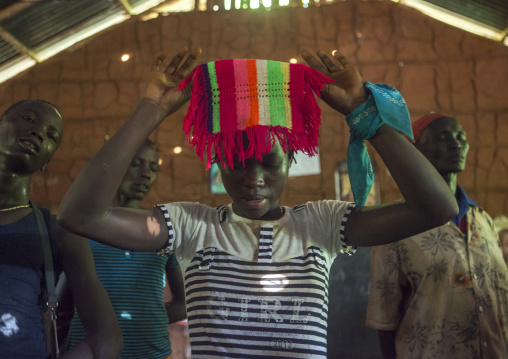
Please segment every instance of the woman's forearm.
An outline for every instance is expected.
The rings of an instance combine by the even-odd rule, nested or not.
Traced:
[[[142,99],[131,115],[120,128],[89,162],[78,176],[67,192],[60,205],[59,210],[58,221],[65,227],[70,227],[71,230],[80,232],[79,227],[105,215],[110,207],[116,192],[132,160],[139,148],[151,133],[166,116],[166,112],[149,100]]]
[[[458,209],[456,201],[450,189],[436,170],[422,154],[401,134],[396,130],[386,125],[382,125],[370,141],[382,158],[404,197],[404,201],[377,206],[366,206],[349,216],[345,232],[348,244],[360,246],[373,246],[386,244],[412,236],[443,224],[456,216]],[[370,223],[366,227],[365,223]]]

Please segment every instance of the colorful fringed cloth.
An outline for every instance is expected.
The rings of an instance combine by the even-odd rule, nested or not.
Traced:
[[[321,112],[314,95],[319,96],[324,85],[333,81],[319,72],[303,64],[292,64],[275,61],[247,59],[221,60],[198,66],[180,85],[180,90],[192,81],[192,93],[189,108],[184,120],[184,131],[191,146],[196,148],[196,152],[203,162],[205,152],[207,156],[207,170],[211,166],[212,150],[222,163],[234,167],[235,155],[242,164],[250,156],[262,161],[262,154],[269,153],[277,139],[285,152],[289,148],[296,152],[300,151],[310,156],[316,155],[318,149],[319,127],[321,120]]]

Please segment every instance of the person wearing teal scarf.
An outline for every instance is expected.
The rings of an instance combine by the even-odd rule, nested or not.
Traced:
[[[325,76],[330,80],[313,81],[312,93],[304,87],[295,91],[294,96],[305,94],[304,102],[284,101],[284,113],[291,111],[291,125],[279,131],[263,131],[258,127],[269,124],[256,110],[270,105],[272,93],[264,91],[271,75],[259,76],[274,64],[256,60],[256,72],[249,60],[217,62],[193,73],[192,82],[188,77],[200,53],[199,49],[181,51],[164,67],[164,56],[155,60],[141,101],[129,118],[93,158],[76,179],[61,203],[58,220],[66,228],[103,243],[132,251],[159,250],[160,254],[175,253],[185,273],[187,306],[193,358],[249,357],[254,358],[296,357],[310,359],[326,359],[326,317],[328,309],[327,287],[331,264],[338,254],[354,252],[354,246],[375,246],[393,242],[445,223],[458,214],[457,204],[448,187],[434,167],[404,136],[409,118],[405,104],[399,93],[384,85],[374,86],[362,79],[357,69],[340,53],[330,55],[318,50],[316,57],[306,50],[301,55],[319,77]],[[179,116],[171,116],[188,100],[192,101],[183,127],[188,139],[200,157],[213,147],[224,150],[225,156],[218,155],[222,180],[230,198],[230,204],[217,208],[194,202],[175,202],[162,204],[150,210],[135,210],[114,207],[112,200],[135,153],[142,143],[163,120],[180,120]],[[337,122],[346,116],[352,128],[350,163],[357,204],[334,200],[319,200],[292,207],[281,205],[279,201],[287,183],[292,151],[306,149],[313,153],[320,118],[313,98],[315,94],[336,111]],[[376,206],[363,206],[369,183],[369,162],[363,142],[367,138],[383,160],[405,200]],[[224,96],[229,93],[205,89],[211,71],[228,67],[218,78],[217,88],[245,90],[247,94],[239,97]],[[285,79],[278,96],[290,96],[293,82]],[[317,125],[303,128],[308,134],[305,139],[293,132],[297,124],[306,125]],[[234,128],[234,136],[223,135],[223,127]],[[293,121],[293,114],[313,121]],[[249,117],[229,116],[233,113],[249,113]],[[246,79],[246,86],[238,86],[240,79]],[[237,125],[245,122],[249,125],[245,130]],[[193,104],[209,104],[204,109]],[[308,269],[308,274],[302,275],[302,268]]]

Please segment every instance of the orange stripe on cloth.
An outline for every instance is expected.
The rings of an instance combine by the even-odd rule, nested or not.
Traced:
[[[256,60],[248,59],[247,62],[247,67],[250,92],[251,99],[250,100],[250,118],[247,124],[247,128],[248,127],[254,126],[259,124],[259,104],[257,88],[257,75]]]

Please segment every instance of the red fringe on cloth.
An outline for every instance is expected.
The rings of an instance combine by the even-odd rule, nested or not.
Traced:
[[[184,119],[184,124],[183,128],[191,148],[195,146],[197,154],[203,162],[205,153],[207,157],[207,169],[211,168],[212,156],[212,151],[218,156],[218,160],[225,166],[226,164],[233,168],[236,155],[238,161],[244,162],[246,158],[253,157],[262,162],[262,155],[270,152],[277,140],[286,153],[288,148],[296,152],[302,152],[310,156],[316,155],[318,151],[319,127],[321,123],[321,111],[314,96],[320,97],[320,93],[324,86],[334,81],[314,69],[304,65],[303,76],[301,89],[292,91],[290,82],[289,96],[291,100],[292,120],[292,127],[257,125],[240,130],[215,133],[211,133],[208,127],[207,119],[212,110],[210,95],[206,83],[203,67],[208,65],[200,65],[179,86],[180,91],[192,81],[192,92],[189,109]]]

